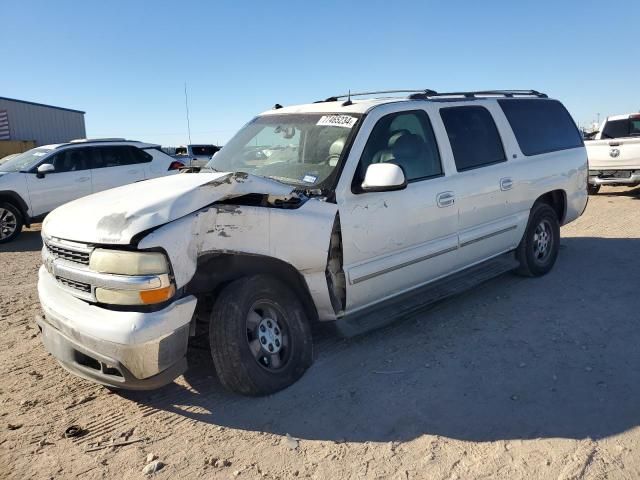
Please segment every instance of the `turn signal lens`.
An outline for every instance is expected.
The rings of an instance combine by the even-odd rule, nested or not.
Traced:
[[[95,293],[96,299],[101,303],[116,305],[149,305],[163,302],[172,298],[175,293],[175,288],[173,284],[169,286],[151,290],[117,290],[101,288],[96,288]]]
[[[170,284],[170,286],[158,289],[150,290],[144,290],[139,292],[140,299],[143,304],[151,304],[160,303],[165,301],[174,296],[175,290],[174,286]]]

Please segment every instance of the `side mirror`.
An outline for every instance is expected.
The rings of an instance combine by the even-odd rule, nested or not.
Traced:
[[[366,192],[375,192],[399,190],[406,188],[407,184],[404,173],[401,167],[393,163],[375,163],[368,166],[366,171],[365,178],[361,186],[362,190]]]
[[[45,164],[41,164],[37,169],[37,177],[40,178],[44,178],[46,174],[52,173],[56,170],[55,169],[54,165],[46,163]]]

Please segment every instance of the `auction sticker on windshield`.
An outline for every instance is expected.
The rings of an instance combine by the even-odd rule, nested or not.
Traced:
[[[348,115],[326,115],[321,117],[317,123],[318,126],[335,126],[339,127],[352,128],[358,120],[357,117],[353,117]]]

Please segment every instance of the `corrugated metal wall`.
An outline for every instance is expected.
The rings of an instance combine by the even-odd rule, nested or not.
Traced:
[[[76,111],[0,98],[0,111],[7,111],[8,117],[10,140],[34,140],[37,146],[68,141],[74,139],[86,137],[84,113]]]

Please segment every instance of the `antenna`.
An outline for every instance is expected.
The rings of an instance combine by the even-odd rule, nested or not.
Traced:
[[[190,127],[189,110],[187,92],[187,84],[185,81],[184,88],[185,102],[186,112],[186,116],[188,132],[188,136],[189,144],[192,144],[190,132]]]
[[[346,101],[344,102],[343,102],[342,106],[347,106],[352,105],[351,97],[350,88],[348,91],[348,97]]]

